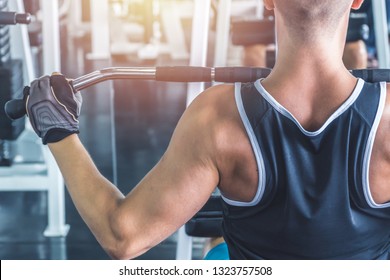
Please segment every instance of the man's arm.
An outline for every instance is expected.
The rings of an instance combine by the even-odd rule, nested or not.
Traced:
[[[72,135],[59,142],[49,144],[50,149],[55,157],[65,179],[67,187],[76,206],[82,217],[105,250],[114,258],[126,259],[136,257],[162,241],[173,233],[197,212],[206,202],[217,185],[219,180],[219,174],[216,166],[213,134],[212,130],[215,107],[209,99],[215,89],[211,89],[197,98],[184,114],[179,122],[166,152],[160,161],[130,193],[125,198],[120,191],[101,175],[76,135]]]

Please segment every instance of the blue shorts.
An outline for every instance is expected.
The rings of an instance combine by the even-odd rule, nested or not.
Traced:
[[[229,254],[227,244],[224,242],[219,244],[210,250],[204,258],[204,260],[229,260]]]

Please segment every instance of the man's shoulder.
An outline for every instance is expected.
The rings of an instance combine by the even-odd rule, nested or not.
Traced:
[[[231,98],[234,96],[234,84],[219,84],[221,85],[216,85],[211,87],[207,89],[199,95],[197,99],[205,103],[204,104],[204,105],[208,105],[207,104],[220,107],[219,106],[226,103],[230,103],[235,100]]]
[[[202,115],[208,118],[209,121],[218,120],[225,117],[229,116],[236,107],[234,95],[234,85],[230,84],[222,84],[220,85],[213,86],[207,89],[198,96],[191,104],[188,109],[198,115]]]
[[[201,129],[202,133],[206,133],[211,141],[215,144],[227,143],[232,134],[239,134],[242,130],[242,122],[236,104],[234,90],[235,86],[232,84],[223,84],[215,86],[209,88],[200,94],[192,103],[186,111],[186,118],[192,120],[189,122],[194,128]]]

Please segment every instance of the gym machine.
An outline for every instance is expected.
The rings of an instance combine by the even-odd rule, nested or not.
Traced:
[[[9,52],[8,59],[0,64],[0,69],[7,69],[0,73],[6,73],[8,82],[1,77],[0,102],[0,134],[10,133],[12,137],[7,137],[16,140],[4,140],[0,137],[1,143],[5,143],[7,148],[4,153],[8,159],[3,161],[4,164],[0,165],[0,192],[21,192],[42,191],[47,193],[47,225],[42,234],[46,237],[61,237],[66,236],[69,230],[69,225],[65,224],[65,196],[63,179],[53,157],[47,147],[41,145],[38,138],[25,118],[10,122],[6,115],[2,105],[11,99],[23,97],[23,85],[36,77],[35,70],[27,26],[22,25],[15,27],[11,31],[8,25],[29,21],[29,17],[25,11],[24,0],[0,0],[1,12],[8,12],[8,9],[21,13],[13,13],[3,14],[0,30],[1,37],[6,34],[8,45],[12,44],[12,48],[6,48]],[[33,3],[42,3],[44,28],[43,39],[51,38],[45,41],[47,46],[42,47],[51,50],[50,43],[54,44],[58,36],[52,35],[56,30],[49,22],[55,13],[51,13],[46,6],[54,4],[55,0],[44,0]],[[59,65],[54,65],[58,60],[53,52],[44,51],[43,64],[45,73],[49,73],[56,69],[60,69]],[[52,247],[51,254],[54,259],[65,259],[65,251]],[[25,3],[32,4],[33,0],[29,0]],[[19,14],[25,14],[24,18]]]
[[[7,118],[3,109],[3,105],[9,100],[20,97],[22,95],[23,81],[23,75],[19,75],[23,72],[23,64],[21,59],[12,59],[11,54],[11,43],[9,25],[24,24],[28,24],[31,22],[31,18],[30,14],[12,12],[8,11],[8,0],[4,0],[0,2],[0,82],[1,86],[0,91],[0,159],[0,166],[10,166],[12,163],[14,155],[11,142],[16,140],[24,130],[25,126],[25,120],[21,119],[17,121],[12,122]]]

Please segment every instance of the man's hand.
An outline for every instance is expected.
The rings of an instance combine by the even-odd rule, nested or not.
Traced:
[[[75,133],[79,133],[79,123],[78,119],[80,112],[82,101],[80,92],[75,93],[69,83],[63,75],[59,74],[54,75],[42,77],[33,81],[30,88],[25,90],[26,108],[27,113],[33,128],[40,138],[42,138],[43,144],[58,142],[70,135]]]

